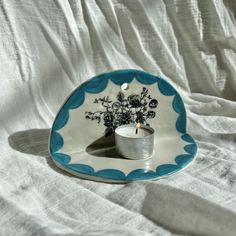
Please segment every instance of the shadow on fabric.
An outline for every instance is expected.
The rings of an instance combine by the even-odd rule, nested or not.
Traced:
[[[10,135],[8,139],[9,144],[13,149],[22,153],[45,157],[48,164],[51,168],[58,172],[65,175],[72,176],[72,175],[58,168],[54,163],[50,155],[48,148],[48,141],[50,133],[50,129],[31,129],[29,130],[19,131]]]
[[[178,234],[191,235],[231,235],[235,235],[236,229],[236,215],[232,210],[224,208],[217,204],[193,193],[188,192],[177,188],[165,185],[153,183],[148,183],[146,186],[146,195],[142,205],[142,214],[155,223],[162,226],[167,229]],[[222,227],[223,224],[226,227]]]

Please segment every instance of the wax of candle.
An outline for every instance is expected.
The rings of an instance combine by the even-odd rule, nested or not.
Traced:
[[[138,133],[136,135],[136,128],[135,126],[133,127],[124,127],[120,128],[117,130],[117,134],[119,134],[121,136],[131,138],[142,138],[147,136],[151,134],[152,132],[149,130],[142,127],[138,129]]]

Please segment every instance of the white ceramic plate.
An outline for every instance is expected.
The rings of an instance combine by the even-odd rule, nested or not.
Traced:
[[[186,131],[186,112],[182,99],[176,90],[167,82],[163,79],[145,72],[136,70],[121,70],[100,75],[93,78],[84,83],[74,90],[59,111],[52,126],[49,145],[51,155],[55,163],[61,168],[82,178],[106,182],[124,182],[140,180],[148,180],[157,179],[174,173],[181,170],[194,159],[197,151],[197,146],[193,139]],[[144,124],[150,125],[155,131],[155,138],[154,153],[151,158],[144,160],[131,160],[122,158],[116,153],[114,143],[114,129],[121,124],[134,123],[137,118]]]

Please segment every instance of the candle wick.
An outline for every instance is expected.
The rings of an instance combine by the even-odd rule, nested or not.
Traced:
[[[138,129],[140,128],[140,124],[138,119],[136,126],[136,134],[138,134]]]

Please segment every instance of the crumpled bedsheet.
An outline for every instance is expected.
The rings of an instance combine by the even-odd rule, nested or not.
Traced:
[[[0,0],[0,159],[0,236],[27,235],[124,235],[225,235],[236,235],[236,68],[236,1],[232,0],[156,0],[88,0],[57,0],[29,1]],[[199,148],[197,157],[193,164],[181,172],[167,178],[152,182],[135,182],[127,184],[108,184],[79,179],[57,168],[51,160],[47,147],[49,130],[59,108],[68,95],[85,80],[97,74],[114,70],[129,68],[144,70],[165,78],[179,91],[185,103],[188,116],[188,131],[196,140]]]

